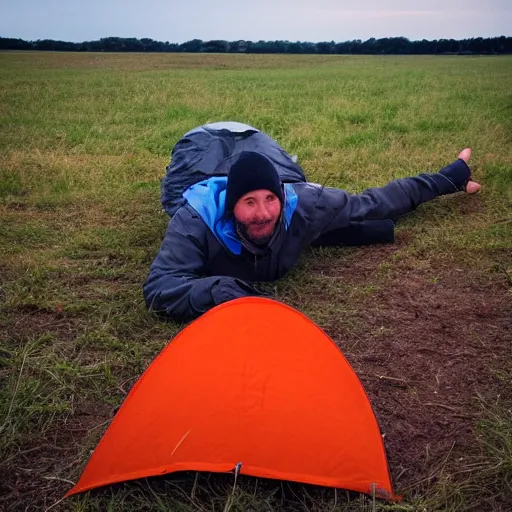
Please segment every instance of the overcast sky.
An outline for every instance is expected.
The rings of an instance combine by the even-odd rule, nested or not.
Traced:
[[[13,37],[31,40],[47,38],[78,42],[110,36],[148,38],[179,43],[195,38],[206,40],[214,39],[239,40],[343,41],[357,39],[403,36],[413,40],[424,39],[512,36],[512,0],[331,0],[255,0],[247,2],[234,0],[0,0],[0,37]]]

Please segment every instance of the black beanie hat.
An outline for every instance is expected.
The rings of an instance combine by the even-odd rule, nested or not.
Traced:
[[[268,158],[256,152],[244,151],[231,167],[228,175],[225,208],[226,212],[232,212],[237,201],[244,195],[250,191],[264,189],[271,191],[275,194],[283,206],[283,192],[281,182],[277,171]]]

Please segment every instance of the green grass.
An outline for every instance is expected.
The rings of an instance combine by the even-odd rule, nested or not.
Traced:
[[[493,274],[509,285],[512,271],[512,57],[390,57],[214,55],[159,55],[0,53],[0,481],[10,510],[38,509],[52,505],[79,475],[87,459],[131,385],[182,325],[162,322],[145,311],[140,288],[162,239],[168,220],[160,205],[160,183],[173,146],[188,129],[210,121],[235,120],[256,126],[273,137],[291,154],[297,154],[309,180],[358,192],[398,177],[435,171],[455,159],[460,148],[472,146],[474,177],[485,185],[478,197],[443,198],[406,217],[398,228],[408,241],[375,265],[375,271],[357,282],[333,277],[340,261],[359,258],[357,248],[321,249],[304,256],[296,270],[279,283],[267,285],[280,298],[305,312],[338,341],[336,331],[381,339],[386,328],[359,324],[357,315],[372,307],[379,293],[393,283],[394,272],[413,264],[427,270],[442,258],[453,267],[471,265],[483,283]],[[373,510],[371,500],[325,489],[241,479],[234,492],[232,476],[200,476],[194,487],[194,476],[127,484],[67,500],[58,510],[222,510],[229,498],[233,510]],[[501,370],[509,392],[497,404],[485,398],[473,426],[481,452],[474,468],[458,475],[454,467],[430,466],[437,479],[405,490],[403,504],[376,503],[374,510],[497,510],[512,482],[510,367]],[[504,293],[492,280],[490,293]],[[440,279],[433,268],[430,279],[434,285]],[[24,481],[19,495],[14,489]]]

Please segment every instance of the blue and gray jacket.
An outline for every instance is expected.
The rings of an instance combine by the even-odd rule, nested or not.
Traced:
[[[255,282],[276,280],[282,277],[296,264],[303,248],[313,245],[359,245],[380,241],[392,241],[394,220],[435,197],[463,190],[470,176],[470,170],[464,161],[458,160],[436,173],[395,180],[383,187],[369,189],[360,194],[350,194],[342,190],[305,182],[301,169],[272,139],[251,127],[234,123],[217,123],[191,131],[176,145],[163,187],[162,200],[165,210],[172,215],[160,250],[152,264],[143,288],[147,308],[176,319],[195,318],[214,306],[239,297],[262,294],[254,286]],[[262,250],[241,239],[236,230],[232,216],[227,216],[224,211],[227,165],[241,150],[262,150],[266,156],[272,157],[283,182],[285,198],[281,220],[270,243]],[[178,194],[169,182],[185,183],[187,187]],[[194,184],[187,182],[191,174],[204,179]],[[192,158],[187,159],[184,151],[175,159],[175,152],[186,148]],[[221,148],[218,154],[204,154],[205,147],[215,151]],[[241,133],[243,144],[236,144]]]

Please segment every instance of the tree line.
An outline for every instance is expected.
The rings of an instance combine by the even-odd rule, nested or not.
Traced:
[[[335,54],[503,54],[512,53],[512,37],[501,36],[490,38],[473,38],[460,40],[448,39],[412,41],[404,37],[396,37],[338,42],[293,42],[280,40],[255,42],[242,40],[236,41],[215,40],[205,41],[194,39],[180,44],[157,41],[150,38],[132,38],[108,37],[93,41],[87,41],[78,43],[47,39],[32,41],[20,39],[0,37],[0,50],[21,50],[95,52],[154,52],[223,53]]]

